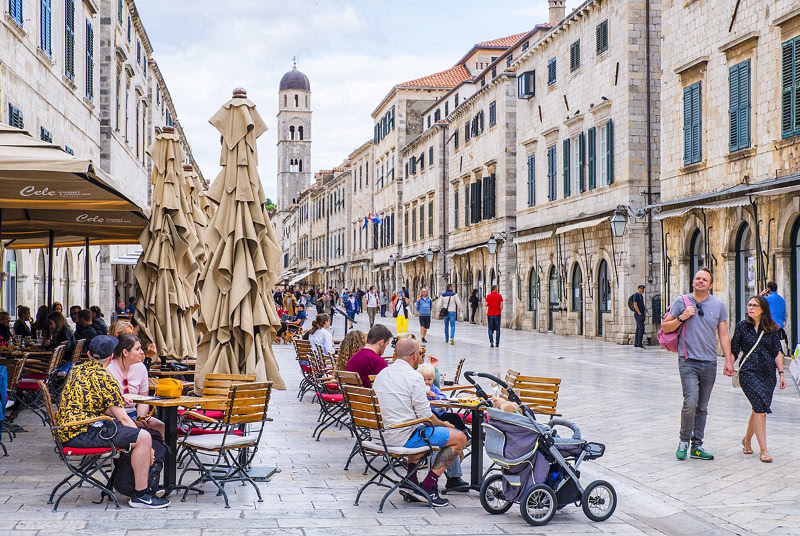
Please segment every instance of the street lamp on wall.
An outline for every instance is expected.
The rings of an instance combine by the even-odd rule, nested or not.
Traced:
[[[614,213],[610,220],[611,230],[614,236],[618,238],[622,237],[624,234],[628,220],[627,211],[618,207],[614,212]]]
[[[434,253],[431,247],[429,247],[426,252],[425,257],[427,261],[427,262],[432,263],[433,259]]]
[[[395,263],[395,258],[394,254],[390,254],[388,258],[388,263],[390,267],[393,267]]]
[[[494,234],[492,234],[487,244],[489,253],[490,255],[494,255],[496,253],[497,247],[497,241],[495,238]]]

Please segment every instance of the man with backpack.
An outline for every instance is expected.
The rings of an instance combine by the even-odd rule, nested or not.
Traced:
[[[628,303],[628,307],[633,311],[636,324],[636,331],[634,345],[635,348],[640,348],[644,349],[643,342],[643,338],[645,330],[645,303],[643,297],[645,289],[645,285],[641,284],[637,287],[637,292],[630,297]]]
[[[677,341],[678,363],[684,400],[682,408],[678,448],[676,454],[677,460],[686,460],[687,452],[692,459],[713,460],[714,456],[703,449],[703,441],[710,396],[715,382],[717,365],[717,336],[720,341],[726,360],[725,369],[726,376],[733,373],[733,360],[727,323],[728,313],[725,304],[710,293],[713,283],[713,276],[707,268],[700,268],[694,276],[693,283],[694,294],[679,296],[671,305],[669,312],[663,319],[659,340],[664,345],[664,334],[678,333]]]

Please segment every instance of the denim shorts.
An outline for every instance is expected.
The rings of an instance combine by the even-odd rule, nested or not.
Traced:
[[[451,428],[443,426],[421,426],[416,429],[411,437],[405,443],[404,447],[411,448],[426,447],[428,444],[422,436],[423,434],[427,438],[430,445],[438,447],[444,447],[449,440]]]

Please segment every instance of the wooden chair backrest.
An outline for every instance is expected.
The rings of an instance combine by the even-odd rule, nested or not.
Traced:
[[[266,420],[266,414],[271,395],[272,386],[272,382],[254,382],[250,383],[240,383],[232,386],[228,396],[228,405],[227,410],[226,423],[231,424],[244,424],[249,423],[262,422]]]
[[[51,432],[55,439],[56,433],[54,427],[57,426],[56,422],[55,413],[53,408],[52,399],[48,388],[45,381],[39,381],[40,388],[43,396],[43,400],[47,416],[48,422],[50,424]]]
[[[343,371],[335,371],[336,378],[339,385],[351,385],[361,387],[362,385],[361,379],[359,374],[355,372]]]
[[[77,362],[80,358],[86,343],[86,339],[81,339],[77,341],[73,351],[72,358],[72,362]]]
[[[6,366],[8,379],[8,390],[13,390],[20,379],[26,362],[26,358],[24,355],[22,358],[16,359],[0,359],[0,365]]]
[[[296,356],[297,360],[308,360],[308,355],[311,351],[311,345],[310,341],[301,339],[294,339],[293,342],[295,348]]]
[[[515,392],[519,397],[524,405],[541,413],[552,414],[556,413],[557,402],[561,379],[554,378],[527,376],[517,376],[512,387]]]
[[[454,385],[457,385],[460,380],[460,377],[465,360],[466,359],[462,357],[459,361],[454,375],[453,380]]]
[[[66,345],[59,345],[54,351],[51,357],[46,373],[48,377],[52,376],[57,371],[58,367],[61,362]]]
[[[373,390],[368,388],[354,385],[342,384],[340,387],[347,401],[353,424],[358,427],[362,427],[374,430],[381,430],[383,426],[378,400]]]

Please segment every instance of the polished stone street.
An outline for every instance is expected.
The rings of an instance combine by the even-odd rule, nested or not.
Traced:
[[[277,464],[282,471],[261,487],[265,502],[259,504],[251,487],[230,486],[232,508],[228,509],[208,486],[205,496],[190,495],[185,503],[176,498],[166,511],[145,512],[124,506],[120,510],[92,504],[98,494],[87,489],[69,495],[56,514],[45,504],[52,485],[65,476],[46,429],[23,413],[21,423],[29,430],[7,445],[11,456],[0,459],[0,534],[125,534],[212,535],[234,534],[332,536],[423,534],[672,534],[800,534],[800,462],[798,454],[800,398],[794,389],[776,393],[768,421],[769,448],[775,463],[759,463],[756,441],[753,455],[743,455],[740,443],[751,408],[741,392],[733,389],[720,364],[706,431],[706,448],[716,456],[715,461],[675,460],[681,400],[676,356],[656,348],[640,351],[620,345],[503,329],[501,349],[490,349],[485,328],[458,322],[455,345],[445,347],[442,322],[433,320],[427,351],[440,359],[440,370],[452,377],[458,358],[467,357],[465,368],[499,374],[511,367],[525,374],[562,378],[558,411],[579,425],[585,439],[606,444],[606,456],[583,466],[582,484],[601,477],[615,484],[620,503],[612,519],[599,525],[588,520],[579,507],[570,506],[559,512],[548,526],[538,529],[525,524],[516,507],[501,516],[490,516],[481,508],[477,492],[450,497],[451,507],[434,510],[404,503],[397,494],[382,514],[376,514],[380,491],[366,492],[359,507],[352,505],[358,486],[368,478],[362,475],[363,462],[358,461],[346,472],[341,469],[353,443],[346,431],[327,430],[319,443],[310,439],[317,413],[309,395],[302,404],[295,397],[300,375],[291,346],[274,347],[290,390],[274,393],[270,413],[274,419],[259,452],[262,465]],[[408,328],[418,334],[418,321],[413,317]],[[337,339],[344,332],[339,318],[335,325]],[[393,318],[380,319],[394,329]],[[366,315],[359,316],[360,326],[366,323]]]

